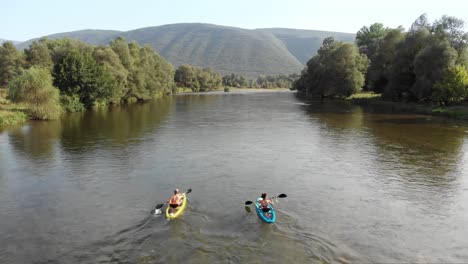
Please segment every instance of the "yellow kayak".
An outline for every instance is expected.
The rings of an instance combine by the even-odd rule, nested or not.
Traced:
[[[169,205],[167,206],[166,211],[166,217],[169,219],[174,219],[182,215],[186,208],[187,204],[186,194],[184,192],[182,195],[182,203],[179,207],[175,208],[175,212],[171,213],[171,214],[169,213],[171,208],[170,207]]]

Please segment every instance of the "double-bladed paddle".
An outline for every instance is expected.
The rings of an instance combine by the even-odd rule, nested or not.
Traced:
[[[151,214],[155,214],[157,211],[157,210],[161,209],[164,205],[168,203],[168,201],[164,202],[166,203],[161,203],[156,205],[155,207],[151,212]],[[184,193],[187,194],[188,194],[192,192],[192,189],[190,188]]]
[[[280,194],[276,196],[270,198],[271,201],[271,199],[280,198],[286,198],[287,196],[287,195],[283,193],[281,194]],[[252,201],[247,201],[246,200],[245,205],[249,205],[253,203]]]

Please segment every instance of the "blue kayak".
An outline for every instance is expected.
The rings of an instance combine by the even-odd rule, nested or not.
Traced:
[[[263,221],[267,223],[274,223],[276,219],[276,214],[274,209],[269,203],[268,207],[271,209],[267,212],[263,212],[260,205],[260,202],[259,202],[262,198],[258,197],[255,203],[255,205],[257,214],[259,218]]]

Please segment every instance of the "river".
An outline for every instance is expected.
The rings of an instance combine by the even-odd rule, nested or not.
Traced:
[[[45,122],[38,121],[0,131],[0,263],[259,263],[468,262],[468,125],[422,115],[394,114],[339,102],[303,102],[290,92],[265,92],[253,93],[236,92],[181,95],[145,103],[66,115],[62,120]],[[171,221],[149,214],[154,205],[166,201],[174,188],[191,189],[188,209],[181,218]],[[246,212],[243,202],[255,199],[262,191],[271,195],[286,193],[288,197],[277,202],[277,222],[272,225],[262,223],[255,214]]]

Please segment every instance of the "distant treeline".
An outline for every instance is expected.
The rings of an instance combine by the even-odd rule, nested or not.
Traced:
[[[221,75],[207,68],[203,69],[199,68],[189,65],[182,65],[176,70],[174,79],[177,86],[191,89],[194,92],[213,90],[222,87],[222,80]]]
[[[299,93],[312,97],[346,97],[363,89],[382,94],[384,99],[398,101],[430,101],[445,105],[466,101],[468,97],[468,54],[467,50],[468,42],[468,34],[463,31],[465,21],[449,16],[445,16],[431,24],[425,15],[421,15],[412,25],[408,31],[400,27],[395,29],[385,28],[382,24],[376,23],[368,27],[361,28],[357,34],[355,44],[339,42],[331,38],[325,39],[317,55],[309,60],[299,79],[295,82],[294,87]]]
[[[208,91],[220,88],[220,87],[251,88],[263,88],[267,89],[272,88],[292,88],[294,81],[298,79],[300,75],[296,74],[284,75],[285,74],[273,75],[261,75],[255,80],[250,80],[241,75],[236,74],[226,75],[224,77],[208,68],[203,69],[190,65],[182,65],[175,71],[175,82],[178,87],[188,88],[195,92],[202,91]]]
[[[296,73],[287,75],[283,74],[273,75],[261,75],[255,80],[248,80],[243,76],[236,74],[227,75],[222,78],[223,86],[242,88],[240,87],[253,88],[292,88],[294,81],[298,79],[300,75]]]

